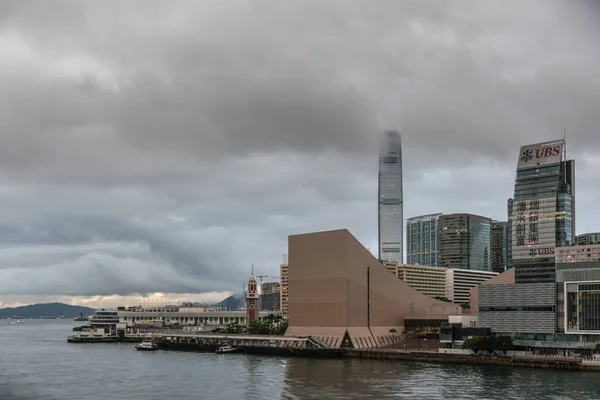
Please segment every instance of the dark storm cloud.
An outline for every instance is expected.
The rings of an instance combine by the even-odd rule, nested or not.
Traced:
[[[86,295],[235,290],[253,263],[274,277],[290,233],[347,227],[367,246],[375,247],[377,142],[382,129],[397,129],[404,134],[405,217],[434,212],[471,212],[505,219],[505,200],[511,196],[517,152],[520,145],[559,138],[568,127],[570,155],[577,156],[579,181],[598,180],[597,164],[600,88],[597,8],[593,2],[574,1],[470,2],[407,1],[309,0],[293,2],[265,1],[129,1],[114,3],[87,1],[55,1],[50,8],[44,1],[5,1],[0,4],[0,240],[0,293]],[[578,203],[590,207],[600,196],[597,188],[578,185]],[[599,221],[585,218],[581,229],[598,230]]]

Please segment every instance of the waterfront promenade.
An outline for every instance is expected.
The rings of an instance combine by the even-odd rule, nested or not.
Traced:
[[[166,331],[160,332],[148,332],[132,334],[126,337],[127,341],[138,341],[152,337],[158,339],[161,348],[167,350],[212,351],[224,344],[229,344],[246,353],[269,355],[329,358],[350,358],[460,364],[497,365],[516,367],[570,370],[577,370],[600,371],[600,362],[576,357],[567,357],[534,355],[527,352],[510,352],[506,355],[499,354],[495,355],[474,354],[459,350],[434,348],[430,349],[419,348],[407,349],[396,348],[362,349],[345,348],[337,349],[328,348],[325,344],[312,337],[292,337],[265,335],[238,335],[199,333],[195,332],[183,333],[179,330]],[[395,345],[401,346],[402,342]]]

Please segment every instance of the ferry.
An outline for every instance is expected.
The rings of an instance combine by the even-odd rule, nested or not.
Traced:
[[[120,340],[119,336],[106,334],[103,330],[99,329],[91,329],[89,330],[85,330],[80,333],[68,337],[67,340],[68,343],[106,343],[119,342]]]
[[[159,349],[158,344],[156,341],[152,340],[145,340],[134,347],[137,348],[135,349],[142,351],[155,351]]]
[[[238,351],[238,349],[234,348],[229,345],[225,345],[220,347],[216,350],[217,355],[218,354],[233,353]]]

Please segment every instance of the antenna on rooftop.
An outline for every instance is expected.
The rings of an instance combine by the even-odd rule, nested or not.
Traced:
[[[567,137],[567,131],[565,126],[564,131],[564,161],[568,160],[567,159],[567,147],[566,143]]]

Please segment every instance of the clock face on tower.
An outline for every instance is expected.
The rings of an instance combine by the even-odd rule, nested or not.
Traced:
[[[254,304],[250,304],[249,307],[250,309],[254,309],[255,308]]]

